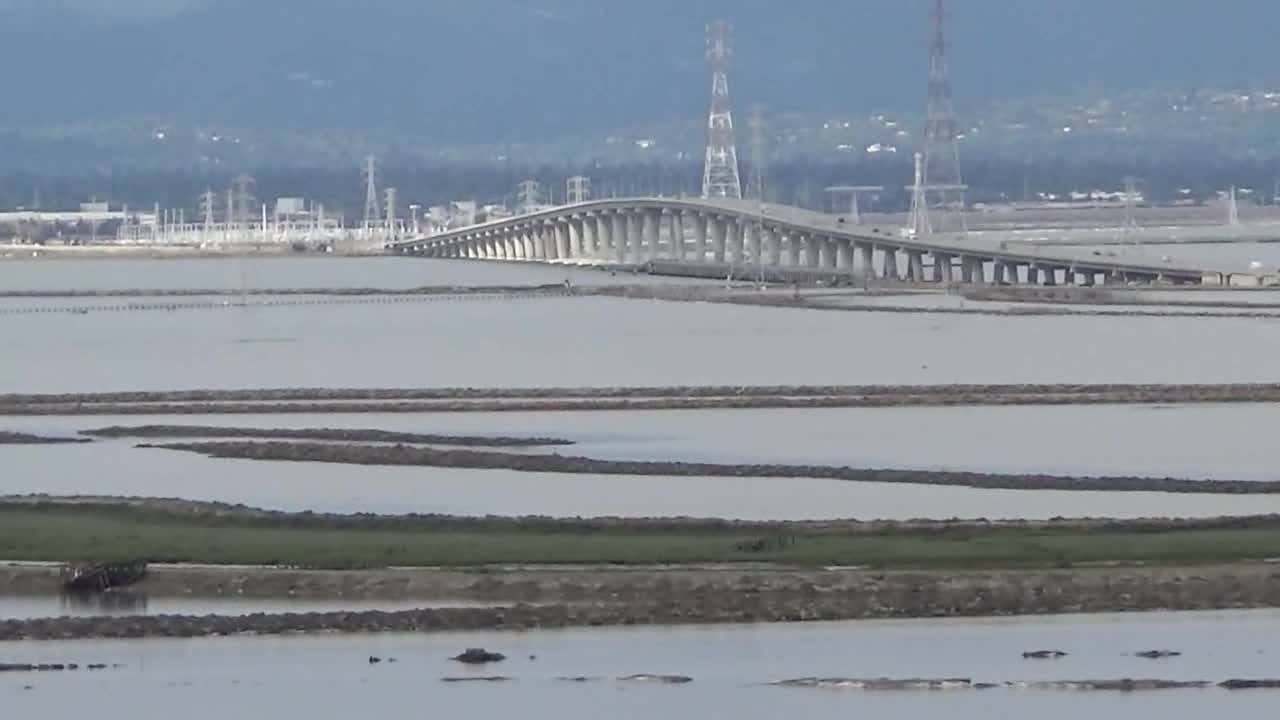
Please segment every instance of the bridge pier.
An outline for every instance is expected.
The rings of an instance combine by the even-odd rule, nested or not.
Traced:
[[[925,277],[923,266],[923,253],[919,251],[908,250],[908,274],[909,280],[913,283],[924,283]]]
[[[897,256],[897,248],[889,246],[882,246],[882,278],[887,281],[895,281],[899,279],[899,270]]]
[[[952,283],[952,274],[953,256],[945,253],[933,253],[933,280],[935,283],[948,284]],[[967,263],[967,258],[962,258],[962,264]]]
[[[627,232],[626,219],[621,211],[613,211],[607,218],[610,228],[611,251],[616,262],[622,264],[626,262],[627,244]]]
[[[762,229],[758,223],[749,223],[746,227],[745,231],[748,257],[751,264],[759,266],[764,264]]]
[[[597,257],[598,249],[597,245],[596,220],[592,214],[586,214],[581,221],[581,231],[582,257],[589,258]]]
[[[996,285],[1000,285],[1005,283],[1006,279],[1008,264],[1007,262],[997,260],[994,264],[993,272],[994,276],[993,280]]]
[[[685,218],[683,211],[679,210],[674,210],[670,216],[670,242],[672,259],[678,262],[684,261],[686,257],[686,239],[684,218]]]
[[[569,235],[569,250],[568,257],[573,258],[579,258],[583,256],[585,247],[583,222],[581,218],[575,216],[570,218],[567,223]]]
[[[533,260],[536,258],[535,241],[533,228],[526,226],[521,230],[521,238],[523,246],[523,253],[522,258],[526,260]]]
[[[874,260],[874,245],[867,243],[855,243],[856,249],[860,257],[860,272],[864,281],[869,283],[875,279]]]
[[[794,268],[801,266],[801,234],[794,230],[787,230],[785,239],[787,250],[787,266]]]
[[[612,252],[612,225],[609,217],[604,211],[594,216],[597,248],[596,249],[596,257],[601,260],[607,260]]]
[[[648,261],[655,261],[658,257],[658,253],[661,217],[660,211],[649,210],[643,213],[643,240],[645,247],[645,256]]]
[[[846,239],[836,239],[837,247],[837,267],[845,273],[851,275],[854,270],[854,250],[853,241]]]
[[[724,264],[726,256],[727,228],[724,219],[718,216],[712,216],[708,220],[711,226],[712,244],[712,257],[714,262],[718,264]]]
[[[694,215],[693,219],[694,223],[694,247],[695,261],[699,263],[705,263],[707,259],[709,225],[710,221],[709,216],[699,213]]]
[[[763,231],[764,235],[763,241],[765,248],[766,260],[767,264],[773,267],[778,267],[781,265],[782,253],[780,232],[775,228],[764,227]]]

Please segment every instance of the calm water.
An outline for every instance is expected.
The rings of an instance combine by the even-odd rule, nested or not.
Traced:
[[[1120,475],[1230,480],[1275,480],[1274,428],[1280,425],[1280,406],[1271,404],[1180,405],[699,410],[617,412],[561,412],[194,416],[44,417],[0,419],[0,426],[37,435],[72,436],[82,430],[118,425],[168,424],[268,428],[369,428],[426,434],[569,438],[574,446],[534,451],[619,460],[835,465],[860,467],[1067,475]],[[69,448],[51,446],[38,449],[52,462]],[[77,448],[87,455],[111,443],[131,444],[138,441],[107,441],[97,446]]]
[[[361,305],[68,315],[0,315],[0,393],[306,386],[574,386],[587,385],[1277,381],[1280,332],[1275,320],[1053,317],[1015,318],[931,314],[889,315],[579,298],[549,300]],[[257,464],[133,450],[127,441],[82,447],[1,448],[0,493],[52,492],[175,496],[295,510],[577,515],[690,515],[767,518],[1113,515],[1198,515],[1280,510],[1271,499],[1003,492],[861,485],[824,481],[597,478],[476,471]],[[615,458],[762,461],[1082,474],[1142,474],[1259,479],[1269,477],[1268,429],[1278,420],[1271,406],[1166,410],[1151,408],[974,409],[301,418],[184,418],[179,421],[249,425],[349,425],[434,431],[556,434],[582,441],[575,451]],[[565,269],[401,259],[286,258],[173,261],[64,261],[0,263],[0,287],[198,287],[468,284],[544,281]],[[0,428],[59,433],[145,418],[0,419]],[[2,301],[0,308],[23,306],[31,301]]]
[[[855,518],[870,519],[952,518],[1150,517],[1155,516],[1199,517],[1280,512],[1280,496],[1201,496],[1140,493],[1086,493],[1003,491],[797,479],[607,477],[502,471],[269,463],[240,460],[212,460],[192,454],[135,449],[129,440],[72,446],[18,446],[1,448],[7,471],[0,476],[0,494],[44,493],[176,497],[296,511],[576,516],[695,516],[762,520]],[[634,425],[605,415],[591,429],[592,416],[544,417],[534,427],[519,425],[519,418],[498,418],[490,426],[480,417],[414,419],[403,415],[374,423],[370,418],[330,418],[309,422],[296,418],[208,418],[213,423],[345,425],[460,431],[478,428],[522,432],[552,432],[582,439],[584,446],[573,450],[622,457],[659,457],[687,453],[712,459],[737,456],[841,461],[876,438],[885,440],[871,457],[911,466],[946,446],[941,442],[913,457],[910,443],[891,439],[896,427],[911,426],[908,418],[877,425],[873,414],[866,422],[875,432],[842,440],[838,426],[785,420],[793,412],[732,414],[717,423],[719,413],[636,414]],[[87,419],[92,427],[119,421],[137,424],[147,418],[46,418],[37,423],[17,425],[23,430],[60,432]],[[993,465],[1018,462],[1032,467],[1050,455],[1018,440],[990,458]],[[1121,451],[1113,460],[1139,465],[1146,455]],[[1267,455],[1248,455],[1240,467],[1263,468]],[[1053,445],[1064,462],[1071,462],[1070,444]],[[745,438],[777,435],[767,449]],[[716,431],[692,429],[700,418]],[[982,424],[957,422],[955,426],[972,430]],[[982,432],[970,434],[975,443],[985,443]],[[673,418],[670,427],[658,424],[664,415]],[[181,418],[180,422],[205,422],[206,418]]]
[[[285,386],[577,386],[584,385],[1106,382],[1202,382],[1275,381],[1280,375],[1273,358],[1280,354],[1280,328],[1273,319],[1032,317],[1028,318],[826,312],[700,304],[572,298],[517,301],[359,305],[194,311],[0,316],[0,393]]]
[[[1135,677],[1200,680],[1275,676],[1280,615],[1267,613],[1077,617],[1038,620],[886,622],[782,626],[607,630],[490,634],[38,643],[0,646],[6,660],[17,662],[116,662],[126,667],[101,673],[0,676],[0,701],[12,717],[82,718],[87,699],[110,715],[146,719],[287,716],[321,719],[358,717],[419,718],[428,706],[431,716],[598,718],[605,709],[610,718],[695,717],[755,718],[946,717],[961,720],[1032,716],[1051,719],[1159,717],[1190,720],[1226,713],[1239,717],[1268,717],[1277,705],[1275,692],[1231,693],[1214,689],[1125,695],[1000,689],[979,693],[866,693],[760,687],[760,683],[805,676],[967,677],[994,682]],[[475,674],[444,659],[474,645],[504,652],[513,659],[485,671],[515,678],[507,684],[446,685],[440,677]],[[556,683],[555,676],[617,677],[637,673],[677,673],[696,678],[687,686],[631,686],[611,680],[584,684]],[[1073,654],[1060,662],[1040,663],[1021,660],[1023,650],[1058,648]],[[1165,648],[1184,651],[1183,658],[1154,662],[1132,657],[1135,651]],[[369,655],[398,658],[395,664],[368,665]]]
[[[561,266],[449,261],[393,257],[347,258],[313,256],[299,257],[154,259],[64,259],[0,261],[0,291],[63,290],[204,289],[230,290],[296,288],[409,288],[432,285],[478,286],[486,285],[558,283],[570,278],[576,285],[610,282],[650,282],[648,276],[614,275],[599,270]]]

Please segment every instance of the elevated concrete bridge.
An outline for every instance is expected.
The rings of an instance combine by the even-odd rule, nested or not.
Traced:
[[[911,282],[1028,284],[1032,285],[1162,283],[1226,286],[1257,286],[1277,280],[1246,267],[1216,266],[1173,259],[1115,255],[1072,247],[1029,247],[971,235],[912,237],[898,228],[854,225],[842,218],[784,205],[759,205],[749,201],[658,198],[604,200],[564,206],[389,245],[395,253],[432,257],[552,263],[613,264],[676,263],[726,268],[742,277],[756,269],[847,276],[861,280],[903,280]]]

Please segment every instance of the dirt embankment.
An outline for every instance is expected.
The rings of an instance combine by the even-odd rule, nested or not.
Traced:
[[[573,441],[556,438],[493,436],[460,436],[395,432],[372,429],[279,429],[165,425],[119,426],[83,431],[84,435],[96,438],[210,438],[288,439],[344,442],[444,445],[463,447],[514,448],[573,445]]]
[[[869,469],[847,467],[769,464],[732,464],[610,460],[558,455],[526,455],[501,452],[402,446],[381,446],[296,442],[195,442],[142,445],[138,447],[199,453],[213,458],[295,462],[311,462],[374,466],[406,466],[471,469],[494,469],[530,472],[615,476],[833,479],[850,482],[952,486],[985,489],[1138,492],[1256,495],[1280,494],[1280,481],[1245,481],[1134,477],[1081,477],[1028,474],[996,474],[965,472]]]
[[[0,431],[0,445],[46,445],[79,444],[90,443],[93,439],[83,438],[64,438],[46,437],[22,433],[6,432]]]
[[[451,574],[470,583],[468,591],[482,598],[519,600],[507,607],[422,609],[400,612],[341,612],[230,617],[161,616],[118,618],[65,618],[0,622],[0,641],[95,638],[189,637],[246,634],[409,632],[709,623],[748,623],[891,618],[966,617],[1165,610],[1205,610],[1280,606],[1280,573],[1262,565],[1220,569],[1188,571],[1078,570],[1055,572],[913,573],[889,574],[852,571],[678,570],[624,571],[493,571]],[[288,582],[307,582],[294,573]]]
[[[835,408],[1136,404],[1247,403],[1280,402],[1280,384],[1168,385],[1063,385],[841,386],[488,389],[279,389],[216,391],[134,392],[93,394],[36,395],[16,394],[0,395],[0,415],[21,416],[56,415],[126,415],[354,413],[681,410],[708,409]]]

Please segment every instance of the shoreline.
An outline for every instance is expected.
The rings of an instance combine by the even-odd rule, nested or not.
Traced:
[[[761,523],[686,519],[513,519],[284,513],[174,500],[34,497],[0,499],[0,548],[12,561],[0,563],[0,586],[9,597],[49,597],[61,594],[63,562],[91,560],[89,548],[106,555],[121,542],[155,563],[140,582],[107,592],[154,597],[424,602],[422,610],[283,613],[236,616],[203,615],[72,617],[0,621],[0,641],[328,633],[432,632],[647,625],[654,626],[1251,609],[1280,608],[1280,568],[1264,551],[1280,547],[1280,516],[1192,521],[888,522]],[[147,542],[170,554],[181,542],[208,551],[209,544],[267,549],[257,562],[248,557],[166,560],[146,555]],[[310,544],[322,549],[329,565],[286,560]],[[384,554],[382,541],[394,548],[416,543],[434,549],[422,556]],[[486,546],[493,555],[457,553],[460,546]],[[690,545],[712,552],[681,556],[670,549]],[[56,547],[75,556],[53,557],[29,548]],[[475,603],[467,607],[424,607],[445,600]]]
[[[135,445],[136,449],[191,453],[209,458],[285,463],[317,463],[356,466],[445,468],[468,470],[490,470],[609,477],[652,477],[818,479],[857,483],[954,487],[986,490],[1155,493],[1194,495],[1280,495],[1280,481],[1215,480],[1129,476],[1059,476],[1040,474],[1009,474],[954,471],[910,470],[822,465],[708,463],[704,462],[610,460],[558,454],[521,454],[491,450],[395,445],[370,445],[253,439],[238,441],[155,442]]]
[[[1280,578],[1270,565],[1188,570],[1106,569],[1055,571],[936,573],[880,573],[850,570],[805,571],[761,568],[743,570],[615,569],[564,570],[374,571],[311,574],[294,570],[185,568],[163,570],[167,586],[213,583],[238,597],[272,598],[403,599],[415,590],[448,588],[494,604],[488,607],[452,607],[397,611],[277,613],[239,616],[201,615],[70,617],[0,621],[0,642],[84,639],[198,637],[253,635],[418,633],[640,626],[718,625],[904,619],[1023,617],[1139,612],[1271,609],[1280,606]],[[51,571],[0,566],[0,578]]]
[[[942,385],[687,387],[465,388],[346,388],[342,389],[288,388],[40,394],[0,393],[0,416],[38,416],[248,414],[410,413],[545,412],[740,409],[809,409],[1008,406],[1255,404],[1280,402],[1280,383],[1151,385],[1119,384]]]

